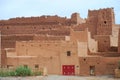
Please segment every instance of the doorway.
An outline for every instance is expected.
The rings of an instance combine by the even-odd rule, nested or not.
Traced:
[[[91,76],[95,76],[95,66],[90,66],[90,74]]]
[[[75,66],[73,65],[63,65],[62,68],[62,74],[65,75],[75,75]]]

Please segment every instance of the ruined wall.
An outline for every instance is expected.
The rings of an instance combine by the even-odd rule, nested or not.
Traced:
[[[114,15],[113,8],[105,8],[107,9],[93,10],[89,10],[88,13],[88,18],[84,20],[85,19],[82,19],[78,13],[74,13],[72,14],[70,19],[65,17],[60,17],[56,15],[54,16],[49,16],[31,17],[26,17],[16,18],[12,18],[8,20],[0,20],[0,28],[2,35],[27,35],[25,34],[34,35],[36,34],[41,35],[46,35],[63,36],[69,36],[70,34],[70,28],[74,28],[72,29],[79,31],[84,31],[87,27],[91,34],[92,38],[94,38],[94,35],[111,35],[112,33],[112,28],[114,24]],[[7,45],[11,44],[13,49],[15,44],[15,40],[13,41],[11,36],[11,41],[6,41],[3,37],[2,42],[3,44],[1,45]],[[78,37],[80,36],[75,35]],[[38,38],[37,38],[35,39],[40,39]],[[113,41],[113,38],[112,39]],[[4,44],[5,43],[7,44]],[[7,49],[7,46],[6,47]]]
[[[54,16],[43,16],[45,15],[38,17],[22,17],[12,18],[8,20],[1,20],[0,23],[1,27],[3,25],[26,25],[31,24],[31,25],[35,24],[44,25],[70,25],[77,24],[85,22],[82,18],[81,19],[78,13],[73,13],[70,19],[69,19],[65,17],[60,17],[56,15]]]
[[[64,35],[68,35],[69,33],[69,26],[55,25],[32,25],[28,24],[30,25],[21,25],[23,26],[17,25],[15,25],[11,26],[13,25],[5,26],[7,25],[3,26],[0,26],[0,28],[2,35],[6,35],[21,34],[51,34],[55,35],[57,31],[59,35],[61,32],[61,36],[63,31]]]
[[[68,26],[52,25],[26,25],[22,26],[18,25],[12,25],[14,26],[8,25],[10,26],[0,26],[0,28],[2,36],[2,48],[14,48],[15,46],[15,42],[18,41],[24,41],[33,40],[33,35],[34,37],[34,39],[38,39],[39,41],[40,37],[39,35],[48,36],[46,35],[61,36],[65,36],[70,34],[70,31]],[[64,38],[60,37],[62,38],[58,37],[58,38],[56,37],[52,38],[54,37],[50,38],[50,37],[47,39],[53,39],[60,40]],[[46,39],[45,36],[44,39]],[[37,37],[35,36],[38,35]]]
[[[71,26],[69,25],[73,25],[74,23],[74,25],[78,24],[85,23],[85,22],[86,21],[81,18],[80,17],[78,13],[73,13],[71,17],[71,19],[67,19],[66,17],[58,17],[57,15],[53,16],[49,16],[33,17],[28,17],[16,18],[12,18],[8,20],[0,20],[0,27],[1,33],[5,35],[12,34],[45,34],[47,30],[48,33],[52,33],[53,31],[53,34],[56,34],[55,30],[56,31],[59,33],[66,32],[63,34],[67,35],[69,34],[68,29]],[[58,32],[61,31],[63,32]],[[66,30],[67,28],[67,32]]]
[[[25,24],[23,25],[32,24],[38,24],[47,25],[45,24],[53,25],[61,23],[59,24],[65,24],[65,23],[67,19],[65,17],[61,18],[63,17],[58,17],[57,15],[55,16],[48,16],[34,17],[24,17],[18,18],[20,17],[16,18],[12,18],[6,21],[1,21],[1,23],[0,21],[1,25],[7,24],[5,25],[10,25],[10,24],[14,25],[18,25]]]

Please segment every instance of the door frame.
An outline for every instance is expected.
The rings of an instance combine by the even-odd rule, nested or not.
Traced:
[[[62,75],[75,75],[75,65],[62,65]],[[68,68],[66,69],[63,68]]]
[[[89,71],[91,76],[95,76],[95,65],[91,65],[93,66],[89,66]]]

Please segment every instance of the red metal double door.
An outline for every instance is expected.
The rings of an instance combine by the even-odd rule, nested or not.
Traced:
[[[63,75],[75,75],[75,66],[73,65],[63,65],[62,67],[62,71]]]

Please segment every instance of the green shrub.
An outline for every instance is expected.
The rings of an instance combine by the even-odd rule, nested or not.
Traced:
[[[30,68],[22,66],[19,66],[21,67],[16,68],[15,73],[16,71],[16,76],[30,76],[32,72]]]
[[[34,71],[32,74],[32,75],[37,76],[42,75],[42,72],[40,71]]]
[[[0,77],[5,77],[10,76],[10,74],[8,70],[3,70],[5,69],[1,70],[0,71]]]
[[[9,76],[16,76],[16,72],[14,71],[10,71],[9,74]]]
[[[42,75],[42,72],[38,70],[33,71],[32,72],[30,68],[22,66],[17,67],[15,70],[12,70],[4,68],[0,69],[0,77],[14,76],[32,76],[30,75],[37,76]]]

